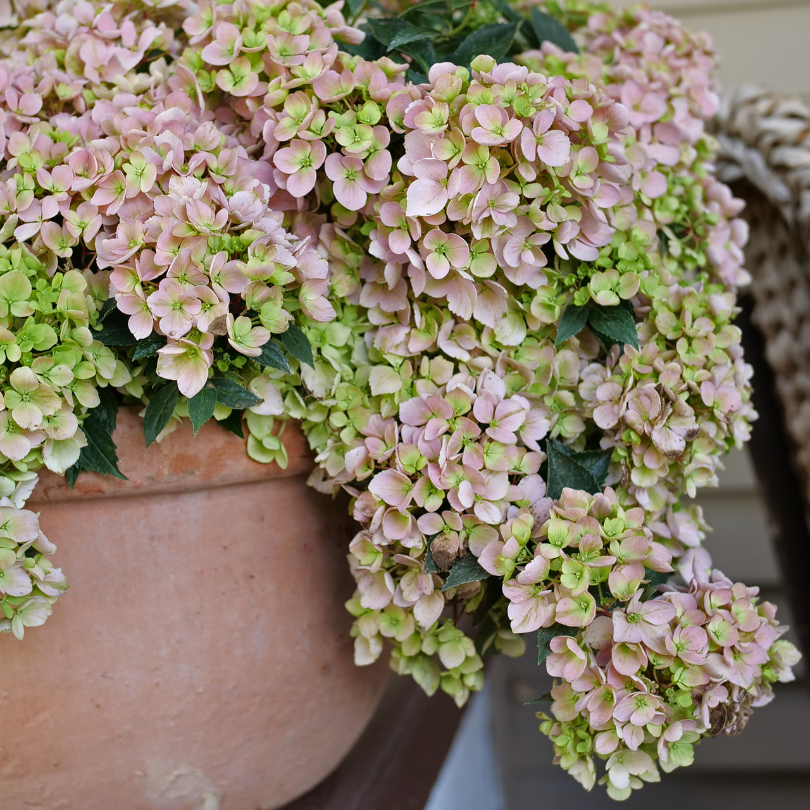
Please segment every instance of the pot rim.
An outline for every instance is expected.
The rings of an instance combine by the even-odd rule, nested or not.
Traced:
[[[159,442],[146,448],[139,406],[122,406],[119,410],[114,438],[118,451],[121,472],[129,479],[125,481],[112,476],[85,472],[79,475],[74,488],[70,488],[66,478],[44,469],[39,471],[40,480],[28,504],[28,509],[59,502],[108,498],[125,498],[168,495],[263,481],[308,475],[314,467],[314,458],[297,420],[285,420],[283,439],[288,456],[287,469],[280,468],[277,463],[265,464],[252,460],[247,454],[246,441],[231,433],[212,420],[203,426],[195,437],[188,419]]]

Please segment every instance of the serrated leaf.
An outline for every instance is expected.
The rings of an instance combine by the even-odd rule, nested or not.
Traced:
[[[260,403],[263,400],[246,388],[235,381],[227,377],[214,377],[206,384],[211,386],[216,392],[217,402],[227,407],[238,410],[242,410],[253,406]]]
[[[601,332],[593,326],[590,322],[587,326],[594,335],[605,352],[609,352],[616,343],[613,339]]]
[[[488,613],[481,623],[474,639],[474,643],[476,651],[482,658],[495,654],[496,650],[494,643],[494,639],[496,634],[500,628],[493,617],[492,613]]]
[[[213,416],[217,402],[217,393],[209,380],[195,396],[188,400],[188,412],[192,424],[194,435],[196,436],[201,427]]]
[[[503,594],[500,580],[491,578],[483,584],[485,591],[474,613],[472,622],[473,626],[477,626],[481,623]]]
[[[573,454],[572,456],[577,462],[591,473],[599,486],[603,487],[606,478],[608,474],[612,451],[591,450]]]
[[[119,461],[117,454],[117,448],[112,437],[117,421],[118,403],[114,389],[107,388],[98,390],[100,402],[98,406],[90,411],[84,421],[82,429],[88,444],[81,449],[79,458],[65,473],[71,489],[81,472],[95,472],[114,476],[123,480],[128,480],[118,467]]]
[[[430,69],[436,62],[436,57],[434,45],[429,39],[424,39],[411,42],[406,45],[400,46],[400,52],[409,56],[419,65],[425,75],[429,73]]]
[[[170,381],[155,391],[144,413],[144,431],[147,448],[152,444],[170,420],[180,396],[179,390],[175,381]]]
[[[287,330],[278,336],[287,351],[295,358],[311,367],[314,367],[314,360],[310,344],[304,332],[297,326],[293,324]]]
[[[109,298],[104,301],[98,314],[96,323],[101,324],[116,308],[116,298]]]
[[[400,45],[427,37],[429,33],[403,19],[392,18],[376,19],[367,19],[367,25],[374,38],[386,46],[389,52]]]
[[[632,314],[623,307],[619,306],[608,307],[590,302],[588,306],[588,321],[595,331],[608,338],[614,343],[627,344],[632,345],[635,349],[639,349],[637,328]]]
[[[158,350],[167,344],[167,339],[153,331],[152,334],[138,343],[132,358],[135,361],[145,359],[157,354]]]
[[[555,346],[559,346],[563,342],[576,335],[584,328],[588,320],[588,308],[571,305],[564,310],[558,328],[555,340]]]
[[[495,5],[507,20],[511,22],[517,22],[519,23],[524,22],[524,18],[513,8],[507,0],[496,0]]]
[[[674,576],[675,572],[669,572],[645,571],[645,579],[649,581],[643,591],[642,601],[646,601],[655,597],[658,593],[658,586],[668,581],[670,577]]]
[[[534,699],[527,702],[523,705],[530,705],[548,702],[551,702],[553,699],[551,693],[547,692]]]
[[[290,373],[290,367],[286,357],[280,346],[276,341],[271,339],[261,347],[261,354],[252,359],[260,365],[264,367],[270,367],[279,369],[286,373]]]
[[[437,8],[441,11],[447,11],[449,6],[453,10],[468,7],[470,0],[422,0],[422,2],[415,3],[398,15],[400,19],[412,13],[420,14],[427,9]]]
[[[574,628],[556,623],[549,628],[539,628],[537,637],[538,643],[538,665],[542,663],[548,657],[551,652],[550,644],[554,637],[565,636],[572,637],[576,636],[580,628]]]
[[[459,65],[468,66],[475,57],[484,54],[492,57],[499,62],[508,52],[518,26],[516,22],[493,24],[483,26],[466,37],[457,48],[454,61]]]
[[[424,569],[425,573],[440,573],[441,570],[434,560],[432,555],[431,544],[436,535],[427,538],[427,544],[425,558]]]
[[[444,592],[451,588],[467,583],[487,579],[490,575],[478,562],[474,555],[469,553],[458,559],[452,567],[445,584],[441,590]]]
[[[535,7],[531,14],[531,24],[540,45],[547,41],[553,43],[568,52],[579,53],[579,49],[570,32],[557,20]]]
[[[244,435],[242,423],[242,413],[238,410],[233,410],[229,416],[219,421],[218,424],[228,431],[236,435],[241,439],[244,439]]]
[[[382,57],[386,54],[386,47],[370,34],[368,28],[365,24],[359,28],[367,35],[361,43],[354,45],[347,43],[341,43],[341,49],[353,55],[362,57],[368,61],[374,61]]]
[[[563,488],[568,487],[578,490],[583,490],[591,494],[595,494],[601,491],[601,487],[592,473],[567,452],[568,448],[556,439],[548,439],[546,449],[548,457],[548,497],[556,500],[560,498]]]
[[[133,346],[137,344],[138,340],[131,332],[128,327],[128,317],[123,313],[116,309],[106,317],[100,331],[91,331],[93,338],[105,345],[112,347],[118,347]]]

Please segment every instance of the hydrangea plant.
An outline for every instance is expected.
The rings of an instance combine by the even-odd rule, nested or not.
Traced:
[[[711,45],[666,15],[642,8],[622,13],[588,0],[508,4],[502,0],[350,3],[154,0],[8,0],[0,3],[0,353],[0,585],[5,631],[43,624],[67,583],[27,501],[42,465],[74,482],[83,471],[121,475],[113,435],[119,403],[141,407],[147,446],[189,419],[195,432],[211,418],[247,440],[247,453],[258,462],[285,465],[284,421],[299,420],[317,459],[310,485],[327,494],[347,490],[359,528],[347,551],[357,590],[349,602],[357,665],[370,665],[387,650],[393,670],[462,703],[483,685],[485,657],[523,654],[527,634],[537,635],[540,662],[556,680],[540,728],[553,742],[556,761],[589,790],[599,777],[616,800],[692,759],[694,744],[707,735],[737,733],[799,659],[770,605],[711,567],[701,509],[690,502],[700,487],[715,485],[723,454],[746,441],[755,414],[735,316],[735,290],[744,283],[742,203],[711,172],[715,145],[704,126],[717,109]]]

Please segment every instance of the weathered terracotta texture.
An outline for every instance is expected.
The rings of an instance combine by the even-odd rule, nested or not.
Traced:
[[[304,484],[312,463],[301,432],[291,424],[285,433],[291,461],[287,471],[249,461],[242,441],[212,422],[194,439],[186,427],[145,451],[141,421],[134,411],[122,410],[115,438],[128,482],[84,474],[72,493],[62,479],[45,474],[29,506],[41,512],[42,529],[59,547],[54,559],[64,568],[72,585],[45,626],[28,630],[22,643],[7,635],[0,639],[0,802],[2,810],[270,810],[281,806],[322,780],[343,758],[372,715],[387,675],[384,665],[361,669],[353,666],[348,616],[342,605],[353,591],[344,556],[353,528],[344,503],[316,493]]]

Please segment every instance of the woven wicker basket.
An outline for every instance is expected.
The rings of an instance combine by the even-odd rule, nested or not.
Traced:
[[[773,91],[749,85],[724,96],[717,118],[715,133],[721,145],[718,173],[747,204],[743,215],[750,224],[750,240],[746,250],[746,266],[755,281],[744,291],[753,299],[753,321],[765,338],[765,355],[775,375],[777,393],[794,456],[793,460],[804,490],[806,502],[810,505],[810,250],[810,106],[798,99],[781,96]]]

